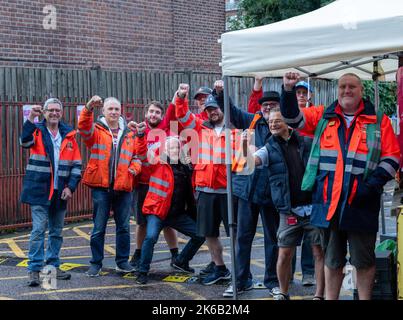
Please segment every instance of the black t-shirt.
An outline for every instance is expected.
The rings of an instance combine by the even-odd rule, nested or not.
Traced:
[[[291,135],[287,141],[282,138],[278,136],[275,137],[281,148],[287,166],[289,178],[291,206],[294,208],[299,206],[311,204],[312,202],[312,197],[311,192],[303,191],[301,189],[302,182],[305,170],[305,166],[301,157],[300,150],[299,141],[295,135],[291,133]]]
[[[170,164],[173,171],[174,179],[174,189],[171,201],[171,205],[168,214],[169,217],[177,216],[185,213],[187,201],[188,190],[191,185],[189,186],[190,177],[189,176],[189,172],[182,163],[179,162],[178,164]]]

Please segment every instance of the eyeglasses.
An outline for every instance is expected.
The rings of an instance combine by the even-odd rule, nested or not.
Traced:
[[[271,125],[272,124],[281,124],[285,122],[282,120],[269,120],[269,124]]]
[[[271,108],[279,106],[279,103],[275,102],[269,103],[267,103],[266,102],[262,104],[262,107],[269,107]]]
[[[60,109],[45,109],[44,111],[51,113],[60,113],[63,111]]]

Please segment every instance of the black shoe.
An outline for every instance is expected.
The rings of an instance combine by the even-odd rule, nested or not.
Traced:
[[[147,273],[139,273],[137,276],[136,281],[135,279],[136,283],[143,285],[147,283],[148,281],[148,277]]]
[[[130,262],[129,262],[131,266],[137,270],[139,268],[141,256],[134,254],[131,259]]]
[[[71,278],[71,274],[64,271],[58,268],[57,269],[57,280],[70,280]]]
[[[186,262],[180,263],[177,258],[175,258],[172,264],[172,267],[180,271],[190,273],[194,273],[195,271],[194,269],[189,266],[189,262]]]
[[[39,286],[40,284],[40,280],[39,271],[30,271],[29,273],[29,277],[28,286],[33,287]]]
[[[213,272],[214,272],[215,263],[212,260],[204,269],[200,270],[200,276],[206,276],[212,273]]]

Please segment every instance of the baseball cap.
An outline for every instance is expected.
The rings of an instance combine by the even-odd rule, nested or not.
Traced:
[[[196,92],[194,96],[194,99],[197,99],[199,95],[203,94],[204,95],[208,95],[212,94],[213,90],[208,87],[200,87]]]
[[[300,87],[306,88],[304,89],[311,91],[309,92],[313,93],[313,91],[311,87],[307,82],[303,81],[299,81],[295,86],[296,90],[299,86]]]

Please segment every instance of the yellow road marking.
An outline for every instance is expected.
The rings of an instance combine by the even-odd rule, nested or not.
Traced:
[[[0,296],[0,300],[15,300],[15,299],[7,297]]]
[[[161,283],[157,282],[159,283],[149,283],[146,285],[126,285],[106,286],[90,287],[80,288],[64,289],[48,291],[42,291],[32,292],[21,294],[21,296],[40,295],[46,295],[58,293],[65,293],[78,292],[87,291],[108,290],[121,289],[136,288],[150,286],[161,286]]]
[[[74,227],[73,230],[76,234],[90,241],[90,235],[89,235],[78,228],[76,227]],[[110,246],[106,244],[104,246],[104,250],[112,254],[113,255],[115,255],[115,249]]]
[[[26,256],[22,250],[16,243],[13,239],[9,239],[8,238],[7,243],[15,255],[20,258],[26,258]]]
[[[198,294],[189,290],[188,288],[184,288],[182,285],[175,283],[167,282],[166,285],[170,286],[176,290],[190,297],[195,300],[206,300],[206,298],[201,295]]]

